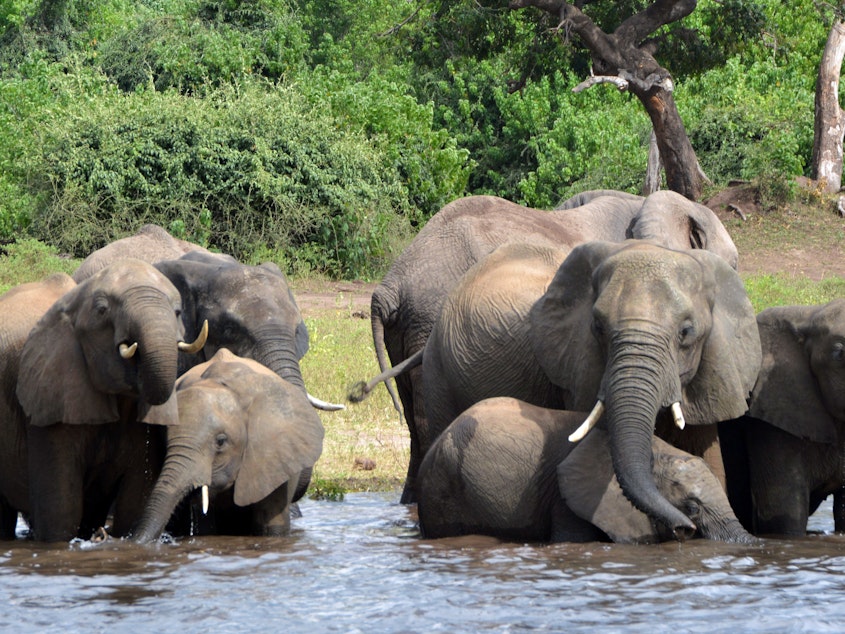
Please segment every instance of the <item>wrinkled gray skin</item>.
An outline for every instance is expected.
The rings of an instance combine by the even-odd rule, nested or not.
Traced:
[[[655,429],[664,440],[704,459],[723,478],[716,423],[743,415],[760,366],[761,352],[754,312],[738,274],[721,258],[704,250],[673,251],[646,241],[632,240],[621,243],[593,242],[574,248],[558,268],[561,252],[528,245],[504,245],[468,272],[449,296],[424,350],[423,367],[429,435],[421,438],[423,453],[456,416],[473,404],[492,396],[510,396],[541,406],[589,412],[599,398],[606,406],[606,422],[615,472],[625,494],[637,508],[676,531],[692,530],[691,521],[661,496],[651,476],[651,439]],[[688,427],[682,432],[673,427],[668,407],[680,400]]]
[[[140,259],[151,264],[164,260],[176,259],[189,252],[196,251],[208,253],[203,247],[173,237],[162,227],[152,224],[148,224],[141,227],[136,234],[115,241],[91,253],[81,264],[73,274],[73,279],[78,283],[86,279],[98,271],[116,261],[128,258]]]
[[[763,364],[753,392],[748,415],[730,424],[720,425],[720,436],[730,498],[739,518],[750,531],[760,534],[805,535],[808,518],[828,495],[834,494],[834,517],[836,531],[845,531],[845,505],[841,489],[845,483],[845,300],[838,299],[824,305],[776,307],[764,310],[757,317],[763,352]]]
[[[323,429],[319,418],[302,391],[255,361],[238,357],[222,348],[211,360],[193,368],[180,378],[177,384],[179,425],[167,429],[167,455],[159,477],[134,536],[137,541],[148,542],[158,538],[177,506],[198,488],[208,485],[211,502],[209,516],[204,522],[213,533],[280,536],[289,533],[290,509],[302,472],[311,468],[319,457],[322,449]]]
[[[25,418],[18,402],[16,393],[20,356],[28,334],[42,316],[56,300],[76,285],[66,274],[55,274],[41,281],[19,285],[0,296],[0,384],[2,391],[0,402],[0,540],[14,539],[18,512],[29,514],[29,495]]]
[[[634,508],[624,496],[612,471],[607,433],[599,426],[577,445],[566,438],[586,419],[586,413],[540,408],[515,399],[495,398],[480,402],[463,413],[442,433],[424,458],[420,469],[418,510],[422,537],[433,538],[471,534],[484,534],[512,541],[556,542],[610,540],[623,543],[651,543],[672,539],[663,526]],[[654,437],[652,443],[654,481],[665,498],[696,525],[696,536],[730,542],[753,541],[734,515],[721,484],[701,459],[687,454]]]
[[[565,249],[592,240],[622,241],[628,238],[654,238],[673,248],[704,248],[720,255],[733,267],[737,266],[737,249],[716,215],[710,209],[669,191],[657,192],[646,198],[612,190],[599,190],[580,194],[562,204],[559,209],[551,212],[529,208],[493,196],[473,196],[457,200],[447,205],[431,218],[413,241],[395,261],[371,297],[371,315],[374,346],[381,371],[397,365],[422,350],[446,296],[465,272],[497,247],[507,243],[524,242]],[[410,432],[411,456],[402,502],[414,502],[413,481],[421,459],[418,431],[427,427],[422,394],[421,368],[416,368],[396,378],[399,404],[391,389],[395,407],[403,411]]]
[[[134,522],[154,478],[158,460],[156,431],[143,423],[167,425],[179,422],[173,390],[177,375],[178,343],[183,339],[180,294],[153,266],[139,260],[123,260],[106,268],[62,295],[44,314],[30,332],[20,354],[16,392],[25,420],[4,420],[2,425],[16,425],[21,438],[27,436],[29,500],[28,516],[35,539],[62,542],[78,536],[88,538],[93,530],[104,525],[109,509],[114,502],[113,534],[125,535]],[[139,344],[133,357],[124,359],[119,352],[120,344]]]
[[[234,258],[210,254],[192,253],[175,260],[161,262],[155,265],[176,287],[182,296],[184,325],[187,338],[192,341],[206,320],[209,326],[208,339],[202,352],[192,358],[183,358],[180,374],[188,370],[191,366],[211,359],[218,350],[225,348],[237,355],[257,361],[291,384],[299,388],[308,396],[299,363],[309,348],[309,334],[286,278],[277,266],[271,263],[254,266],[240,264]],[[296,496],[303,494],[310,481],[310,470],[305,470]]]

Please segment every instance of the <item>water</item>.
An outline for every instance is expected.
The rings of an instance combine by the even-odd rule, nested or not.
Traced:
[[[829,501],[810,521],[814,534],[798,540],[768,540],[752,547],[697,541],[647,546],[600,544],[521,545],[477,537],[431,541],[419,540],[414,509],[397,504],[398,492],[383,494],[349,494],[344,502],[306,501],[288,538],[190,538],[144,547],[117,540],[50,545],[21,541],[0,544],[0,632],[200,632],[488,632],[725,632],[842,631],[845,615],[845,537],[833,535]]]

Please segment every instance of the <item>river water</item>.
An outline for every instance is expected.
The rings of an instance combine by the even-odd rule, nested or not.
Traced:
[[[845,626],[845,537],[834,535],[829,501],[811,519],[812,535],[796,540],[766,540],[757,545],[739,546],[698,540],[649,546],[628,546],[600,543],[545,545],[506,544],[480,537],[428,541],[419,539],[414,509],[398,504],[399,492],[348,494],[343,502],[306,500],[289,538],[201,537],[142,547],[117,540],[44,545],[22,540],[0,544],[0,631],[5,632],[242,632],[569,632],[576,631],[627,632],[841,632]]]

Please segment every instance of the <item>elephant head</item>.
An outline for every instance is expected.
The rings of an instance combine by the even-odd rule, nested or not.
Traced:
[[[300,370],[299,361],[309,349],[309,334],[284,274],[274,264],[266,263],[259,266],[242,265],[231,257],[199,253],[192,253],[175,260],[155,264],[173,283],[181,294],[184,308],[183,319],[187,336],[195,334],[206,320],[209,325],[209,335],[204,354],[196,362],[208,361],[218,349],[225,348],[240,356],[253,359],[266,366],[282,378],[304,390],[305,386]]]
[[[593,242],[575,248],[561,266],[541,299],[530,309],[532,346],[536,357],[551,382],[561,387],[567,409],[588,410],[598,401],[604,407],[614,470],[624,493],[640,510],[679,532],[694,530],[694,523],[665,499],[656,488],[652,475],[652,437],[657,419],[671,407],[678,424],[709,425],[743,414],[761,362],[760,342],[754,312],[738,274],[720,257],[703,250],[674,251],[646,241],[629,241],[620,244]]]
[[[720,255],[735,270],[738,266],[738,251],[732,239],[722,223],[713,211],[705,206],[690,200],[672,190],[661,190],[646,197],[631,227],[631,237],[637,239],[649,239],[669,248],[680,249],[703,249]]]
[[[761,312],[757,318],[763,351],[763,361],[758,380],[754,388],[749,414],[797,437],[820,443],[836,443],[845,417],[845,300],[837,299],[821,306],[791,306],[770,308]]]
[[[20,402],[32,425],[45,426],[55,423],[103,423],[122,420],[121,398],[128,397],[138,404],[137,419],[168,425],[177,421],[175,400],[171,400],[178,367],[178,347],[184,332],[181,320],[181,298],[175,287],[153,266],[139,260],[130,259],[114,263],[67,292],[46,312],[32,330],[22,351],[17,392]]]
[[[596,429],[585,440],[578,444],[557,467],[558,487],[566,505],[575,515],[597,527],[613,541],[619,543],[652,543],[670,539],[665,526],[636,510],[624,496],[614,475],[608,448],[608,437],[604,430]],[[693,520],[700,535],[707,539],[732,542],[746,542],[754,540],[744,529],[734,514],[722,485],[702,459],[677,449],[659,438],[652,437],[653,475],[658,488],[671,505]]]
[[[180,424],[168,429],[167,452],[163,467],[135,533],[135,540],[147,542],[158,537],[179,503],[194,490],[205,488],[213,497],[232,488],[234,505],[245,507],[271,500],[278,508],[261,510],[261,517],[273,519],[277,524],[257,526],[256,531],[275,535],[274,525],[287,526],[288,510],[302,472],[311,468],[321,454],[323,429],[318,417],[302,391],[253,360],[238,357],[225,349],[220,349],[211,360],[193,368],[180,378],[176,386]]]

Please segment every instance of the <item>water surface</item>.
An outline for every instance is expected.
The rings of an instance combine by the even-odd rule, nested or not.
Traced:
[[[142,547],[117,540],[46,545],[23,541],[0,543],[0,631],[54,632],[201,632],[506,632],[621,631],[632,632],[725,632],[842,631],[845,620],[845,538],[832,534],[830,501],[810,520],[814,534],[797,540],[767,540],[758,545],[740,546],[697,540],[651,546],[629,546],[599,543],[547,545],[507,544],[481,537],[428,541],[419,539],[414,509],[397,504],[398,492],[379,494],[348,494],[344,502],[304,501],[292,534],[285,538],[202,537]]]

